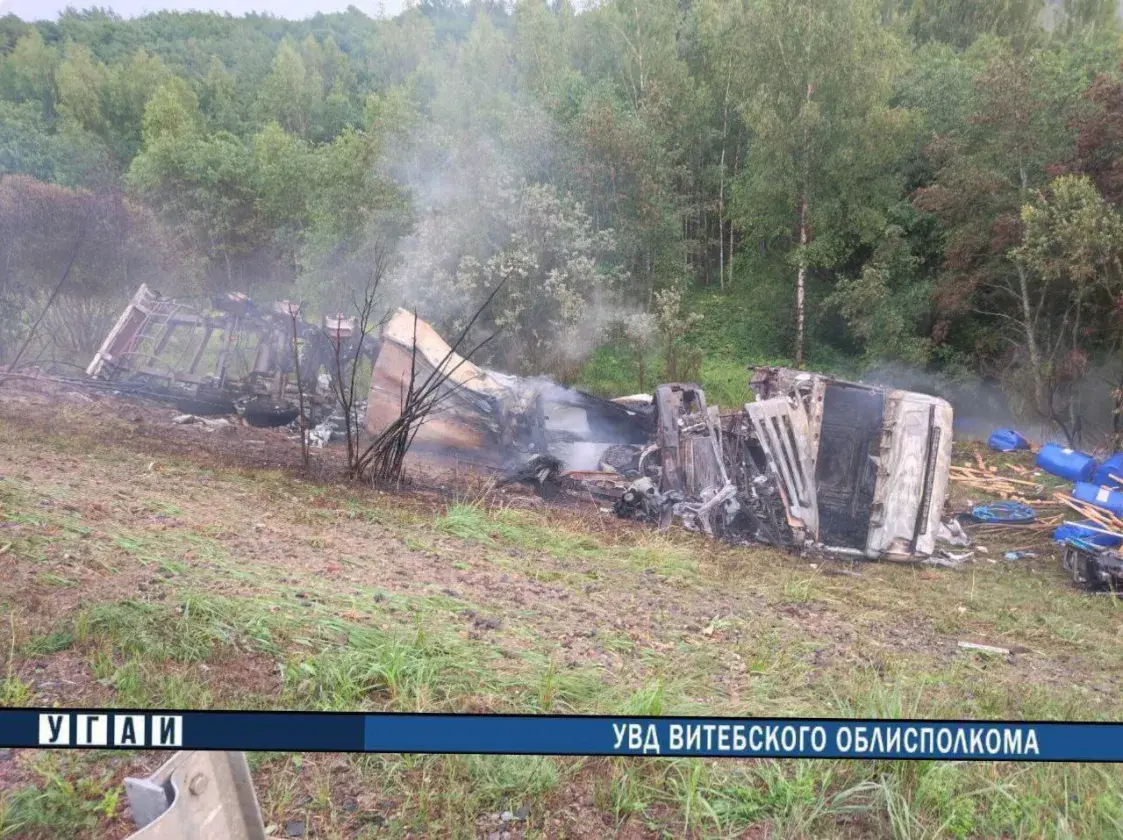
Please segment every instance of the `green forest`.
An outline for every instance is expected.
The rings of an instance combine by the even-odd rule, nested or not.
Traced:
[[[1123,50],[1114,0],[610,0],[579,10],[567,1],[426,0],[391,19],[350,11],[302,20],[164,12],[126,21],[102,10],[69,11],[50,23],[0,18],[0,360],[8,359],[50,298],[45,344],[35,357],[84,365],[139,282],[182,297],[228,291],[301,300],[310,312],[342,312],[377,279],[386,306],[411,306],[441,330],[455,329],[501,284],[479,327],[500,332],[481,360],[512,372],[549,374],[600,393],[633,393],[663,379],[697,379],[725,406],[743,398],[748,363],[787,363],[858,376],[880,371],[996,390],[1024,422],[1049,422],[1071,439],[1120,430],[1123,324]]]

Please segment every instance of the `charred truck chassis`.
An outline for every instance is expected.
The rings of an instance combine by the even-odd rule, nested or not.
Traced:
[[[315,405],[331,394],[322,394],[317,375],[323,369],[334,372],[337,342],[340,360],[354,358],[356,338],[354,320],[341,317],[325,318],[322,327],[317,328],[298,317],[295,305],[285,300],[263,308],[244,295],[232,293],[216,296],[208,305],[195,305],[163,297],[142,283],[86,370],[92,378],[113,382],[145,394],[171,399],[180,410],[195,414],[230,414],[240,402],[247,421],[255,425],[283,425],[298,416],[292,326],[295,320],[300,357],[301,388],[305,399]],[[376,352],[375,342],[370,342],[369,352]]]

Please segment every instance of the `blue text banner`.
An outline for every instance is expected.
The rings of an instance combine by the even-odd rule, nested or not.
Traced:
[[[1038,722],[822,719],[672,718],[594,716],[200,711],[101,709],[0,709],[0,748],[185,749],[256,751],[571,755],[704,756],[739,758],[844,758],[1123,762],[1123,724]]]

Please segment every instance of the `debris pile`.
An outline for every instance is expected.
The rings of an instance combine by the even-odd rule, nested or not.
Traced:
[[[1008,500],[1029,503],[1046,499],[1046,488],[1043,483],[997,474],[997,467],[990,471],[962,466],[952,465],[950,469],[950,477],[960,485]]]
[[[778,368],[757,368],[751,381],[759,399],[727,413],[707,405],[703,390],[692,384],[672,383],[656,388],[647,440],[614,448],[615,461],[623,468],[591,474],[519,467],[508,478],[541,487],[577,479],[587,492],[611,498],[616,515],[649,522],[663,528],[677,520],[683,527],[733,542],[760,542],[799,552],[809,548],[842,556],[904,560],[925,559],[935,553],[951,457],[951,408],[946,402],[926,395],[843,382],[823,375]]]
[[[1123,507],[1123,453],[1116,453],[1100,464],[1092,455],[1048,442],[1035,453],[1033,469],[1009,461],[1001,468],[987,464],[981,453],[974,452],[974,465],[952,465],[949,475],[958,486],[997,498],[1002,501],[972,505],[967,516],[975,540],[1024,534],[1027,541],[1036,540],[1047,546],[1049,540],[1060,544],[1062,566],[1076,583],[1091,589],[1123,587]],[[1005,560],[1018,560],[1038,556],[1037,543],[1004,552]],[[1009,445],[1009,436],[996,433],[988,443],[996,451],[1011,452],[1027,447]],[[1070,492],[1060,489],[1055,479],[1071,482]]]

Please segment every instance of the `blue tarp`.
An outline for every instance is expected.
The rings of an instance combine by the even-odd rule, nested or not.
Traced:
[[[1036,521],[1035,511],[1028,505],[1017,502],[997,502],[995,503],[976,506],[972,511],[972,515],[977,521],[1001,524],[1022,524]]]

